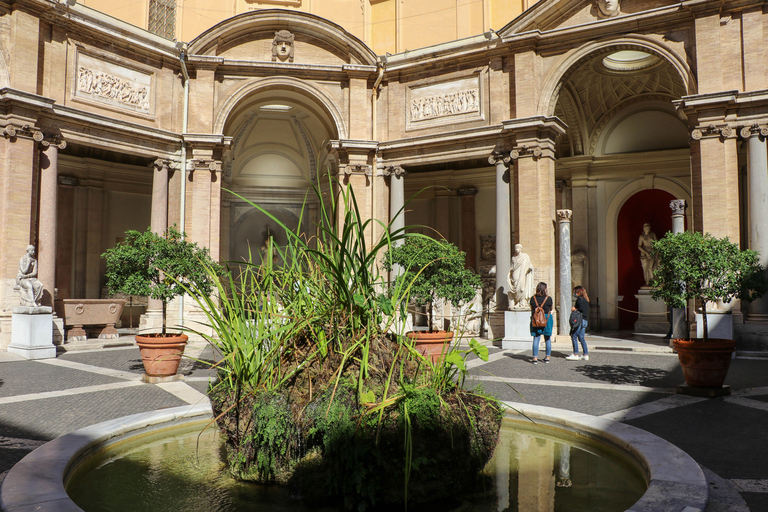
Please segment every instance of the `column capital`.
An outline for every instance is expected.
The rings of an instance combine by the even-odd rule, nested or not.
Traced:
[[[391,166],[384,166],[382,169],[382,175],[387,176],[398,178],[402,178],[408,175],[408,173],[402,166],[398,165]]]
[[[169,170],[172,166],[173,162],[167,159],[159,158],[153,161],[150,165],[156,171]]]
[[[705,126],[698,126],[691,131],[691,138],[697,141],[706,138],[717,138],[726,139],[731,137],[734,135],[734,131],[732,127],[728,125],[723,125],[717,126],[713,124]]]
[[[517,160],[522,157],[531,157],[537,159],[541,157],[543,152],[542,147],[538,144],[533,144],[527,145],[523,145],[517,146],[511,150],[510,154],[511,160]]]
[[[679,215],[685,215],[685,211],[687,204],[684,199],[675,199],[670,202],[670,207],[672,211],[672,216]]]
[[[761,126],[756,123],[755,124],[747,126],[742,127],[739,133],[742,138],[747,139],[753,136],[759,135],[764,137],[768,137],[768,125]]]
[[[221,172],[221,160],[202,158],[188,160],[187,169],[188,172],[200,171]]]
[[[558,218],[558,222],[571,222],[573,211],[571,210],[565,209],[561,209],[563,210],[557,210],[556,213]]]
[[[339,165],[339,172],[344,175],[348,176],[353,175],[358,175],[373,176],[373,166],[365,164],[348,164],[344,165]]]
[[[488,161],[490,165],[497,165],[502,162],[506,166],[508,166],[512,159],[508,156],[506,156],[502,153],[496,151],[488,157]]]

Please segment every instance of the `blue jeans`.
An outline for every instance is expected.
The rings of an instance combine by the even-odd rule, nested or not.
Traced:
[[[586,319],[582,319],[581,326],[571,335],[573,347],[573,354],[579,354],[579,344],[580,342],[583,351],[583,355],[588,355],[588,350],[585,338],[585,331],[588,323]]]
[[[533,343],[533,357],[538,359],[538,355],[541,335],[537,336],[534,336]],[[551,354],[551,337],[546,335],[544,337],[545,341],[546,351],[546,355],[548,358]]]

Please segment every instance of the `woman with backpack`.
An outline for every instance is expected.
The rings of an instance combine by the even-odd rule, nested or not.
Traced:
[[[585,338],[585,331],[587,326],[590,302],[587,292],[583,286],[578,286],[574,288],[573,292],[576,297],[575,305],[572,308],[572,313],[578,311],[581,316],[581,320],[577,324],[572,326],[571,333],[573,348],[573,354],[565,358],[574,362],[576,360],[589,360],[588,350]],[[581,344],[583,356],[579,354],[579,342]]]
[[[553,328],[553,320],[551,312],[553,305],[553,299],[547,295],[547,284],[541,281],[537,286],[535,295],[530,300],[532,314],[530,331],[533,337],[533,358],[531,362],[538,365],[538,356],[540,340],[541,336],[544,336],[546,347],[546,356],[544,360],[545,364],[550,362],[551,348],[551,336]]]

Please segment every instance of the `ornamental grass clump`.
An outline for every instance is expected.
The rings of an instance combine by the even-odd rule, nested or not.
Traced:
[[[708,341],[707,304],[717,302],[729,303],[734,297],[748,302],[760,297],[768,291],[765,271],[758,261],[758,253],[752,250],[741,250],[737,244],[731,242],[727,238],[717,238],[709,234],[703,234],[696,232],[684,232],[676,234],[668,232],[664,237],[653,244],[653,250],[660,263],[654,272],[654,278],[650,284],[653,288],[652,295],[653,299],[663,299],[672,307],[681,308],[686,306],[688,299],[698,299],[701,303],[704,341]]]
[[[316,230],[308,237],[288,228],[258,205],[253,205],[282,227],[289,241],[284,247],[268,247],[261,264],[241,263],[238,272],[227,271],[222,278],[210,273],[218,292],[209,296],[190,289],[214,334],[200,333],[223,354],[217,366],[220,380],[209,390],[218,426],[225,433],[229,468],[236,477],[263,483],[284,483],[310,504],[340,503],[348,510],[401,507],[406,503],[423,503],[454,496],[471,484],[492,455],[500,429],[501,409],[495,399],[463,390],[457,372],[465,372],[464,357],[472,351],[487,360],[487,348],[474,341],[472,347],[444,360],[444,374],[457,378],[435,378],[434,369],[396,329],[411,283],[401,282],[385,293],[387,278],[376,263],[393,244],[411,236],[386,224],[363,219],[353,193],[332,182],[333,195],[316,191],[319,213],[316,219],[299,218],[299,225],[316,222]],[[365,237],[375,225],[383,235],[372,243]]]

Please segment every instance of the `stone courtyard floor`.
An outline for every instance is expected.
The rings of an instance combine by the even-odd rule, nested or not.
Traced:
[[[768,512],[768,359],[757,354],[740,354],[733,360],[726,384],[731,385],[732,395],[723,398],[705,399],[675,394],[675,387],[683,382],[682,370],[665,340],[651,336],[619,337],[622,333],[603,333],[599,336],[587,336],[591,360],[574,362],[563,359],[571,352],[570,343],[554,343],[552,363],[531,365],[531,349],[520,352],[491,347],[489,361],[471,360],[468,386],[480,385],[504,401],[521,402],[560,408],[624,422],[652,433],[682,448],[701,465],[710,484],[710,503],[706,512]],[[24,456],[47,441],[81,427],[131,414],[206,401],[205,392],[214,372],[204,364],[190,359],[184,360],[179,372],[185,375],[185,381],[153,385],[141,382],[143,370],[137,347],[132,345],[132,338],[124,337],[125,346],[66,352],[54,359],[31,361],[0,351],[0,484],[10,468]],[[187,354],[197,359],[213,359],[212,349],[199,342],[188,345]]]

